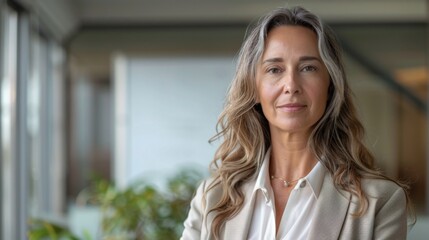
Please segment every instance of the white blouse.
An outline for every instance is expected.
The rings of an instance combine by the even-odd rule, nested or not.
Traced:
[[[320,162],[316,164],[308,175],[298,180],[297,184],[291,192],[286,206],[282,216],[278,231],[276,236],[275,208],[273,191],[271,187],[269,173],[269,163],[271,151],[269,149],[265,157],[258,176],[253,192],[252,197],[255,202],[255,206],[249,231],[248,239],[253,240],[295,240],[306,239],[310,228],[315,207],[322,185],[325,173],[325,169]]]

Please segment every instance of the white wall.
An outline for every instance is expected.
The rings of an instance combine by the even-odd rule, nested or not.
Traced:
[[[127,184],[136,179],[142,178],[159,184],[182,169],[187,168],[195,168],[205,173],[217,147],[208,143],[209,138],[214,135],[216,122],[223,105],[226,92],[233,75],[235,65],[232,57],[215,57],[211,58],[197,57],[186,57],[146,58],[132,57],[125,61],[122,78],[116,73],[115,86],[125,83],[121,96],[126,97],[124,106],[120,109],[116,108],[116,115],[121,114],[124,121],[116,121],[116,128],[123,128],[123,135],[116,135],[116,141],[125,146],[123,154],[116,154],[115,163],[116,178],[117,183]],[[123,100],[117,98],[117,92],[116,105]],[[117,143],[114,151],[118,150]]]

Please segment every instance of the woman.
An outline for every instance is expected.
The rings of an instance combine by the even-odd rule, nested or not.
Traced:
[[[240,51],[236,73],[228,95],[227,102],[218,122],[219,132],[216,137],[223,140],[215,155],[213,163],[214,169],[213,176],[201,184],[192,202],[182,239],[389,239],[405,239],[407,231],[407,212],[408,198],[404,186],[388,178],[375,168],[373,157],[363,143],[364,130],[357,117],[346,78],[338,44],[331,30],[321,23],[318,17],[301,7],[291,9],[281,8],[266,15],[248,35]]]

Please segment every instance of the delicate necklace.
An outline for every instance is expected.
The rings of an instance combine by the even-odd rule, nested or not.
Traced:
[[[280,177],[276,177],[273,175],[271,175],[271,179],[278,179],[282,181],[283,181],[284,188],[285,187],[289,187],[293,184],[291,183],[297,182],[300,178],[295,180],[289,181],[286,180]]]

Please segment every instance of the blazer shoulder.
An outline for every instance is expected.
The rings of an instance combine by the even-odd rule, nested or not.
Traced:
[[[219,180],[212,177],[209,177],[202,182],[198,188],[197,193],[197,197],[199,195],[202,200],[203,204],[203,205],[206,209],[210,209],[219,202],[223,194],[223,189],[222,185],[219,181]],[[244,195],[250,199],[249,193],[250,194],[251,194],[254,184],[255,180],[251,180],[249,181],[244,183],[241,187],[241,189]],[[203,194],[206,197],[202,198]]]
[[[196,198],[198,198],[201,202],[204,210],[210,209],[212,206],[218,202],[220,197],[222,194],[222,188],[220,184],[214,185],[212,185],[216,183],[216,179],[213,177],[209,177],[202,181],[197,190],[196,194]]]
[[[367,194],[368,198],[384,199],[388,200],[389,199],[394,195],[403,195],[405,198],[405,191],[396,183],[390,180],[384,179],[374,179],[364,178],[361,182],[363,191]]]

